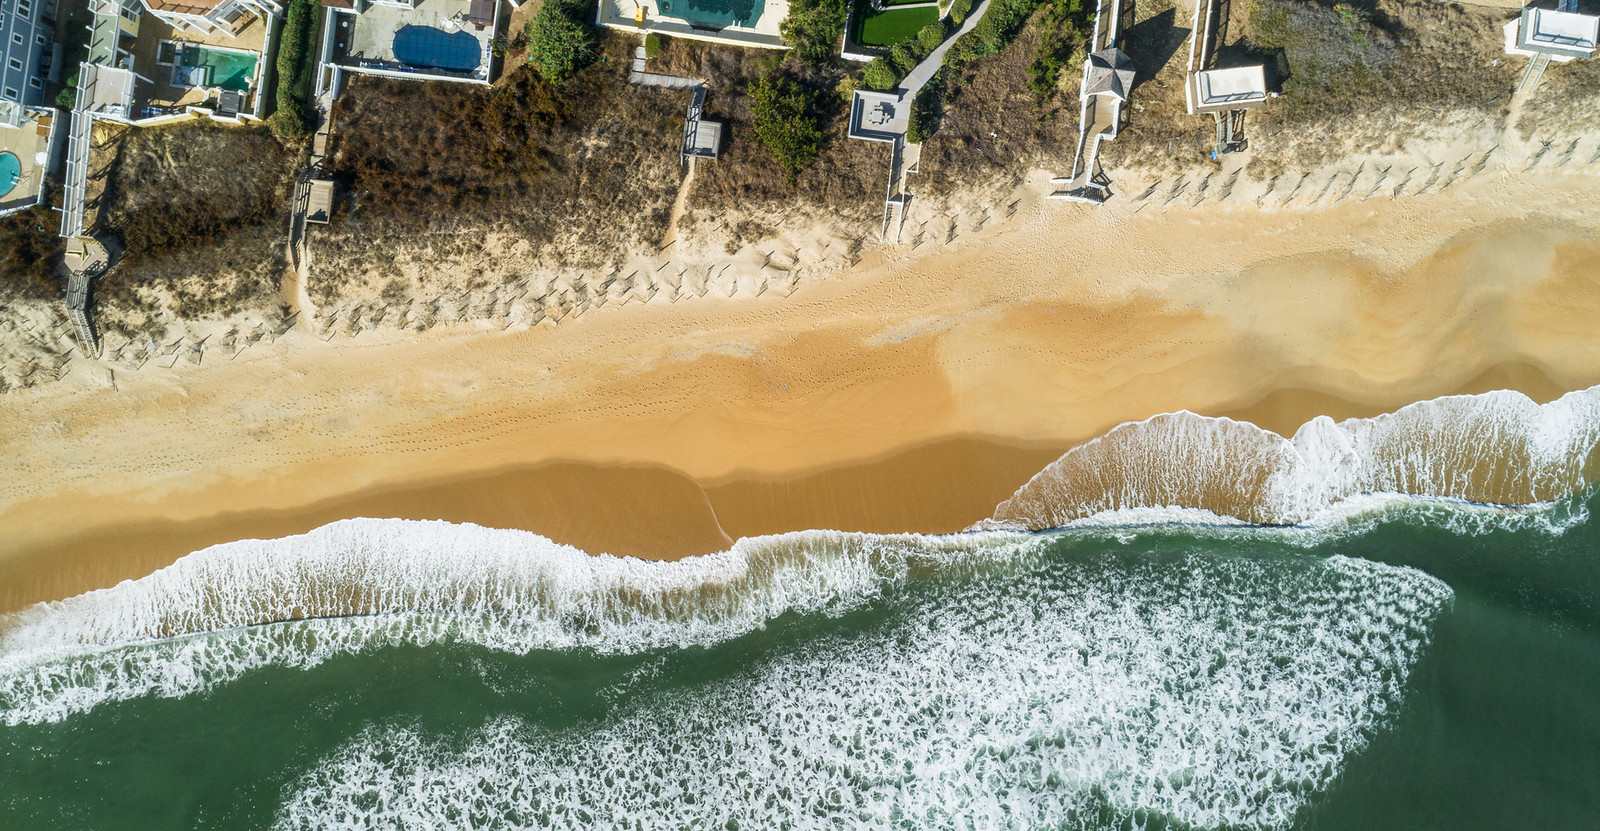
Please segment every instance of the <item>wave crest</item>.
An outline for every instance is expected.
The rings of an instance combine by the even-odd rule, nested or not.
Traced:
[[[1506,505],[1548,503],[1579,491],[1597,475],[1597,447],[1600,443],[1600,389],[1597,385],[1540,406],[1514,390],[1447,397],[1416,403],[1382,416],[1338,422],[1324,416],[1313,419],[1288,438],[1246,422],[1203,416],[1184,411],[1120,425],[1098,438],[1070,450],[1030,480],[975,528],[1042,530],[1105,512],[1170,507],[1196,508],[1261,524],[1290,525],[1314,522],[1336,504],[1362,494],[1391,493]]]
[[[210,687],[264,665],[311,666],[331,657],[399,643],[467,642],[506,652],[577,648],[616,653],[716,642],[743,634],[786,612],[839,613],[859,606],[915,573],[959,571],[1037,551],[1043,541],[1006,533],[951,537],[889,536],[813,531],[741,540],[727,551],[672,563],[591,555],[532,533],[439,522],[358,519],[341,521],[295,537],[229,543],[202,550],[144,578],[60,601],[37,604],[0,622],[0,713],[7,723],[54,721],[104,702],[152,694],[178,696]],[[132,652],[115,647],[144,641],[158,641]],[[296,620],[278,627],[240,628]]]

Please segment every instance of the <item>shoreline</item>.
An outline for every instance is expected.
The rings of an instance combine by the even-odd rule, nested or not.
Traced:
[[[332,345],[301,331],[245,358],[181,371],[152,370],[105,387],[83,378],[0,398],[0,445],[15,449],[0,469],[1,611],[134,578],[214,541],[293,534],[353,514],[449,519],[532,531],[589,551],[673,558],[723,548],[734,538],[810,528],[941,533],[976,522],[1062,452],[1123,422],[1181,409],[1250,421],[1285,436],[1314,415],[1370,416],[1441,395],[1510,387],[1541,401],[1600,383],[1600,229],[1577,185],[1551,189],[1551,176],[1465,183],[1447,193],[1331,208],[1311,215],[1270,215],[1205,206],[1154,214],[1035,207],[1012,226],[918,259],[895,260],[805,285],[795,296],[617,308],[559,327],[372,336]]]
[[[11,554],[3,562],[9,578],[0,590],[0,615],[43,601],[59,599],[141,577],[211,545],[245,539],[272,539],[297,535],[345,518],[436,520],[529,531],[587,552],[667,561],[722,551],[739,538],[818,529],[853,532],[950,534],[963,532],[1068,449],[1024,448],[992,440],[958,438],[894,452],[886,457],[788,478],[728,480],[704,484],[671,469],[561,462],[382,487],[286,510],[233,512],[195,520],[158,520],[109,527]],[[1289,436],[1308,419],[1324,414],[1336,420],[1377,416],[1413,402],[1356,402],[1304,389],[1281,389],[1254,403],[1213,413]],[[1514,388],[1542,405],[1568,392],[1529,364],[1511,363],[1490,368],[1465,385],[1432,398]],[[930,502],[925,484],[936,469],[961,462],[973,477]],[[864,501],[844,506],[825,498],[843,491],[865,496]]]

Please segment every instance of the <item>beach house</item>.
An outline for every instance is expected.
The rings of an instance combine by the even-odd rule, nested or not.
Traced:
[[[45,88],[50,82],[57,48],[52,35],[54,23],[49,16],[54,7],[43,0],[0,0],[0,216],[37,205],[43,198],[44,173],[49,168],[49,155],[56,122],[53,109],[45,108]]]
[[[91,20],[87,59],[79,65],[66,149],[61,235],[70,239],[84,235],[91,134],[97,118],[137,127],[204,117],[237,124],[263,117],[263,88],[281,6],[272,0],[90,0]]]
[[[92,0],[93,17],[88,59],[79,71],[80,106],[103,118],[133,124],[197,114],[233,121],[262,117],[264,84],[281,6],[270,0],[186,0]]]

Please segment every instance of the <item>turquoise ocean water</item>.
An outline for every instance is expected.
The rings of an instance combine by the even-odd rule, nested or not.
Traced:
[[[1112,479],[1107,471],[1150,468],[1104,461],[1084,518],[1043,533],[1004,527],[941,538],[804,532],[741,542],[730,551],[671,565],[591,557],[524,532],[388,520],[346,520],[301,537],[216,546],[142,580],[14,615],[0,632],[0,828],[1450,828],[1595,828],[1600,806],[1600,489],[1593,486],[1599,419],[1593,390],[1541,408],[1491,397],[1453,400],[1296,439],[1292,465],[1270,448],[1252,456],[1290,479],[1251,489],[1255,510],[1299,511],[1293,524],[1246,524],[1219,513],[1137,502],[1178,474]],[[1079,480],[1036,480],[998,514],[1010,520],[1043,490],[1081,500],[1084,459],[1066,461]],[[1437,493],[1525,487],[1565,490],[1515,509]],[[1189,416],[1181,429],[1146,427],[1143,441],[1182,456],[1205,420]],[[1346,488],[1388,466],[1417,494]],[[1214,421],[1209,438],[1241,453],[1237,426]],[[1442,440],[1463,419],[1474,427],[1441,457]],[[1315,457],[1334,435],[1358,436],[1332,456]],[[1200,480],[1191,501],[1216,500],[1217,481]],[[1241,477],[1227,466],[1195,475]]]

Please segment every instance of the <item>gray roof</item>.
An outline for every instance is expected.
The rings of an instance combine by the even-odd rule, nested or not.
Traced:
[[[1086,60],[1085,79],[1081,95],[1085,97],[1097,94],[1105,94],[1126,101],[1134,81],[1135,71],[1131,58],[1119,49],[1112,48],[1090,54]]]

